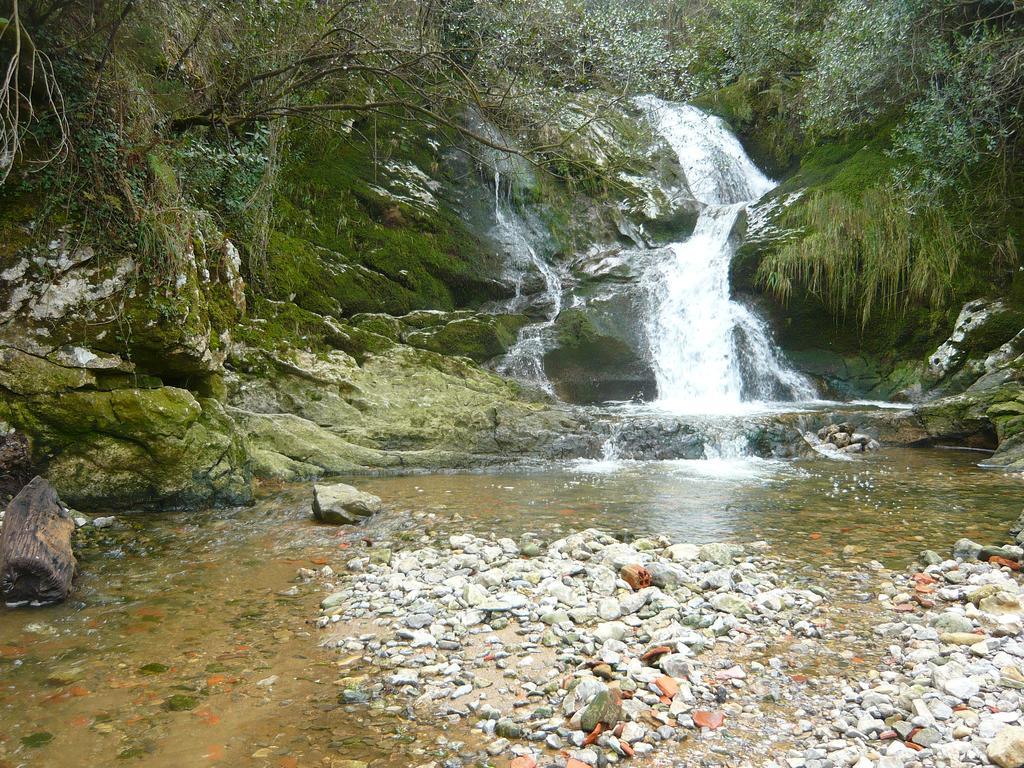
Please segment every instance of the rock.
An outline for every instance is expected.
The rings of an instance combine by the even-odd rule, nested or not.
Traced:
[[[500,738],[487,746],[486,750],[489,755],[494,756],[500,755],[510,747],[510,741],[505,738]]]
[[[382,508],[381,499],[371,494],[362,492],[350,485],[338,483],[329,485],[321,484],[314,485],[314,496],[312,506],[314,518],[322,523],[339,524],[347,524],[358,523],[363,519],[379,512]]]
[[[951,612],[944,612],[936,617],[932,622],[932,626],[941,633],[969,633],[973,628],[973,624],[971,620],[959,614]]]
[[[634,590],[639,590],[651,586],[652,581],[650,572],[644,567],[638,564],[630,564],[622,567],[620,571],[620,577]]]
[[[662,588],[675,585],[681,583],[685,578],[686,574],[681,568],[665,563],[652,562],[647,564],[646,568],[651,576],[651,583],[655,586]]]
[[[942,685],[942,689],[952,696],[962,700],[966,700],[978,694],[980,690],[980,684],[971,678],[961,677],[946,680]]]
[[[695,560],[699,557],[700,549],[697,545],[685,543],[671,545],[665,551],[667,556],[674,561],[681,562],[685,562]]]
[[[475,583],[469,583],[463,588],[462,597],[465,604],[470,607],[478,607],[490,601],[491,598],[487,590]]]
[[[742,546],[720,543],[711,543],[700,546],[699,555],[699,559],[716,563],[723,566],[730,566],[734,561],[742,552]]]
[[[935,728],[927,727],[921,729],[914,733],[911,739],[912,742],[922,747],[929,747],[940,741],[942,736]]]
[[[617,621],[612,621],[599,624],[594,631],[592,635],[601,640],[607,640],[611,639],[618,640],[622,640],[626,633],[627,628],[624,623]]]
[[[414,669],[399,669],[387,678],[387,682],[392,686],[417,685],[419,682],[419,671]]]
[[[721,727],[724,723],[725,718],[722,712],[717,712],[701,711],[699,710],[692,713],[692,717],[695,725],[701,728],[706,728],[710,730],[715,730]]]
[[[563,610],[554,610],[541,614],[540,619],[542,622],[548,625],[558,625],[567,623],[571,623],[571,619],[567,612]]]
[[[1004,726],[996,735],[985,751],[990,761],[1002,768],[1021,768],[1024,764],[1024,727],[1016,726]]]
[[[677,653],[663,655],[658,661],[658,665],[669,677],[684,679],[688,676],[693,664],[693,659],[689,654]]]
[[[735,616],[746,616],[752,612],[752,607],[750,602],[732,593],[726,592],[713,595],[709,601],[715,609]]]
[[[978,544],[967,538],[961,538],[955,542],[952,548],[952,556],[957,559],[966,560],[976,560],[982,549],[982,545]]]
[[[671,676],[660,676],[653,683],[662,695],[670,699],[675,697],[679,691],[679,686],[677,681]]]
[[[512,740],[520,738],[523,734],[523,730],[521,726],[513,720],[509,718],[502,718],[497,723],[495,727],[495,734],[500,737]]]
[[[1003,591],[999,591],[978,601],[978,606],[980,610],[998,616],[1021,613],[1022,609],[1020,599],[1016,596]]]
[[[920,560],[926,565],[936,565],[942,562],[943,558],[938,553],[933,550],[928,549],[921,552],[919,556]]]
[[[940,642],[953,645],[970,646],[984,639],[983,636],[968,632],[946,632],[939,635]]]
[[[609,688],[597,693],[584,710],[581,719],[581,727],[584,732],[589,733],[593,731],[599,723],[609,728],[613,728],[623,717],[620,694],[617,689]]]
[[[612,597],[605,597],[598,602],[597,611],[599,617],[605,621],[612,621],[619,618],[622,612],[620,606],[619,601]]]

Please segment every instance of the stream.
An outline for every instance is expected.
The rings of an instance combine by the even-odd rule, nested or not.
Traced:
[[[350,480],[385,499],[388,509],[363,528],[317,526],[309,519],[310,487],[264,487],[259,502],[248,508],[120,517],[110,529],[84,529],[79,538],[80,575],[72,599],[62,607],[0,611],[0,766],[92,766],[100,764],[300,766],[361,761],[376,768],[426,765],[441,739],[472,742],[474,734],[462,726],[408,720],[402,706],[339,704],[337,656],[320,649],[310,620],[323,593],[320,584],[296,582],[296,569],[330,566],[339,571],[363,537],[400,534],[415,509],[422,526],[413,536],[496,531],[514,538],[531,531],[548,540],[594,525],[630,537],[659,532],[681,541],[764,540],[805,579],[842,581],[841,574],[859,575],[869,558],[902,568],[926,547],[944,551],[960,536],[1000,543],[1019,512],[1024,477],[976,468],[977,454],[963,451],[890,449],[853,462],[805,461],[788,462],[750,458],[657,462],[579,462],[533,471],[369,477]]]

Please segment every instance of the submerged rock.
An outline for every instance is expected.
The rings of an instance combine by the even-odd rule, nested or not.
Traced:
[[[329,485],[315,484],[312,508],[315,519],[323,523],[338,524],[349,524],[356,523],[382,510],[382,503],[379,497],[361,491],[350,485],[338,483]]]

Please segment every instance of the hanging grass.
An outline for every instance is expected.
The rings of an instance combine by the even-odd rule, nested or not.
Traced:
[[[912,304],[922,304],[940,308],[952,296],[955,276],[964,256],[964,236],[953,228],[941,208],[912,211],[888,187],[872,187],[853,197],[825,189],[812,194],[800,208],[798,224],[804,235],[783,245],[763,259],[757,274],[758,284],[785,303],[798,287],[819,298],[832,313],[843,317],[856,316],[863,328],[877,314],[901,315]]]

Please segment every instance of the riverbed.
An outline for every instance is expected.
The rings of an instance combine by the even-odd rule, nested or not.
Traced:
[[[408,719],[405,706],[381,700],[367,705],[339,704],[338,655],[319,648],[320,635],[310,622],[324,593],[324,579],[296,581],[298,568],[343,570],[352,553],[378,537],[416,539],[470,532],[519,538],[529,532],[549,541],[576,530],[595,526],[627,538],[663,534],[679,542],[763,541],[806,582],[862,572],[870,559],[902,569],[927,547],[945,553],[958,537],[1001,544],[1021,510],[1024,476],[979,469],[977,453],[934,449],[890,449],[852,461],[781,461],[751,458],[664,462],[579,462],[528,471],[351,478],[350,482],[381,497],[389,508],[363,528],[318,527],[309,520],[310,487],[264,487],[255,506],[229,510],[118,516],[111,528],[83,528],[79,535],[79,574],[72,600],[55,608],[0,611],[0,766],[186,765],[341,766],[351,759],[379,768],[426,765],[444,754],[447,740],[472,742],[475,735],[462,725]],[[850,621],[870,622],[870,604]],[[407,530],[414,510],[418,528]],[[856,583],[844,599],[855,600]]]

